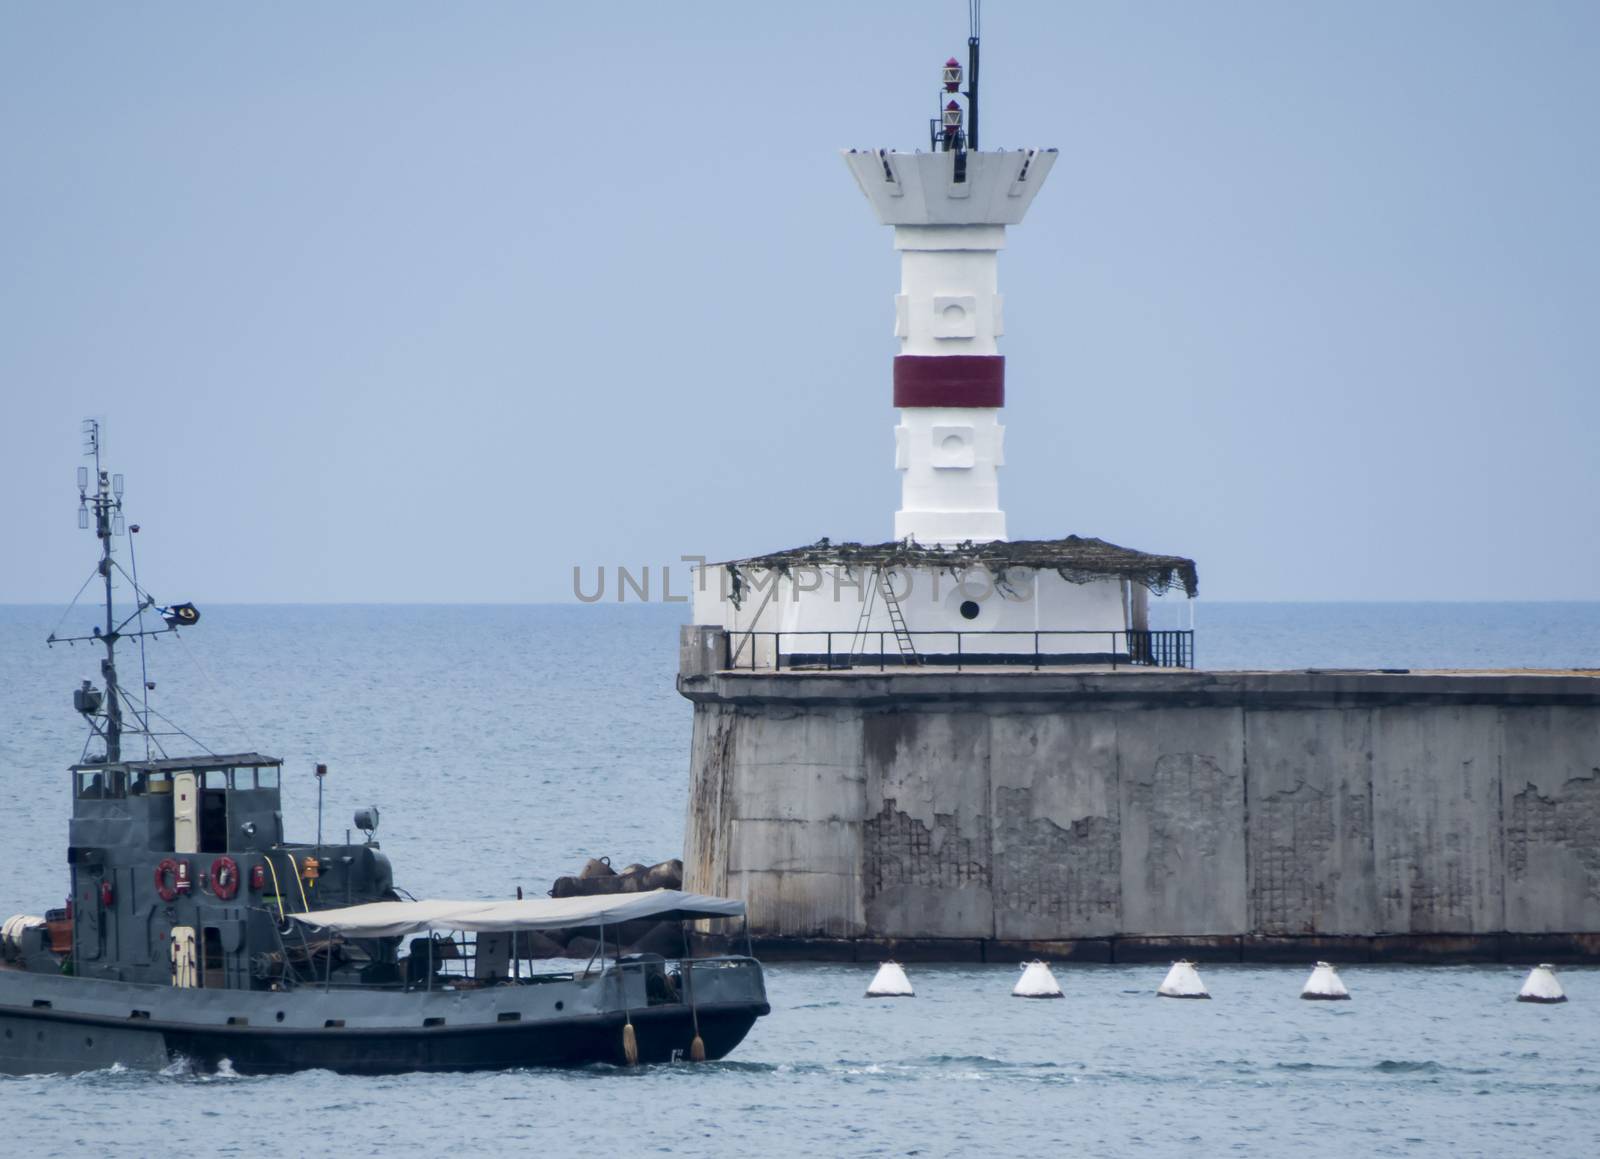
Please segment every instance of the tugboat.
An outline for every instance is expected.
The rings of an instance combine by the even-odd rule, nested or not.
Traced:
[[[117,645],[195,626],[201,615],[191,603],[161,606],[140,587],[130,540],[128,572],[113,555],[113,539],[124,534],[122,477],[102,469],[100,429],[91,419],[84,427],[93,469],[79,468],[80,519],[99,539],[105,622],[86,636],[49,638],[104,647],[100,687],[83,680],[72,699],[91,730],[80,763],[71,766],[70,895],[61,909],[12,917],[0,927],[0,1073],[77,1072],[113,1066],[164,1069],[176,1063],[248,1074],[321,1068],[352,1075],[720,1059],[741,1042],[757,1018],[769,1013],[761,967],[750,954],[693,957],[686,925],[683,958],[624,953],[630,930],[646,922],[726,922],[744,917],[743,902],[663,890],[621,895],[496,901],[404,899],[376,839],[377,809],[356,812],[360,843],[292,843],[283,837],[279,759],[254,752],[167,756],[161,740],[186,734],[153,728],[147,693],[133,697],[118,680]],[[594,942],[594,952],[551,974],[539,948],[553,929],[578,930]],[[115,575],[132,587],[134,609],[119,621],[112,600]],[[132,738],[142,739],[143,760],[128,756]]]

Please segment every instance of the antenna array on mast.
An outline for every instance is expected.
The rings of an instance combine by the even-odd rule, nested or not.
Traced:
[[[178,728],[172,734],[152,732],[149,717],[160,714],[149,708],[150,685],[143,661],[144,638],[169,633],[198,622],[200,613],[189,602],[157,608],[154,599],[138,585],[136,570],[131,576],[113,558],[113,538],[127,533],[123,515],[124,475],[110,473],[104,468],[102,434],[99,420],[85,419],[82,430],[85,456],[94,459],[93,469],[81,465],[76,472],[79,495],[79,527],[93,529],[101,544],[100,561],[85,587],[97,577],[102,581],[104,594],[104,623],[95,625],[88,636],[59,637],[53,631],[47,640],[48,644],[87,642],[104,646],[105,655],[100,665],[104,691],[94,689],[86,679],[74,693],[74,705],[90,725],[92,737],[104,739],[104,762],[115,763],[122,760],[122,737],[126,730],[145,736],[147,755],[152,744],[159,749],[158,735],[189,735]],[[118,683],[114,645],[122,638],[139,638],[141,649],[142,710]],[[120,574],[133,587],[134,610],[119,622],[114,607],[115,575]],[[143,613],[154,608],[165,622],[157,629],[144,628]],[[125,730],[124,721],[125,705],[135,724]],[[130,563],[133,558],[130,539]]]

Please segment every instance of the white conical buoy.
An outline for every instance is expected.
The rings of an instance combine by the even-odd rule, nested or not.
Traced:
[[[1207,999],[1211,997],[1199,976],[1194,964],[1187,961],[1178,961],[1173,964],[1157,991],[1158,996],[1170,998],[1195,999]]]
[[[1333,966],[1326,962],[1317,962],[1300,995],[1301,999],[1322,1000],[1348,1000],[1350,995]]]
[[[1062,998],[1063,994],[1052,972],[1046,963],[1037,960],[1023,965],[1023,972],[1013,988],[1011,996],[1027,998]]]
[[[1554,967],[1549,964],[1540,964],[1530,971],[1517,997],[1517,1001],[1548,1004],[1561,1003],[1567,1001],[1566,995],[1554,974]]]
[[[892,960],[881,964],[866,992],[866,997],[914,997],[914,990],[903,968]]]

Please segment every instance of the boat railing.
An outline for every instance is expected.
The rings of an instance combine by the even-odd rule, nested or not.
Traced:
[[[348,989],[397,988],[407,991],[436,988],[471,989],[507,985],[534,985],[643,975],[648,992],[651,976],[670,977],[674,989],[691,972],[704,975],[712,971],[758,967],[753,956],[730,954],[694,956],[687,941],[683,956],[668,957],[652,953],[616,955],[616,944],[598,938],[591,953],[556,959],[518,954],[522,947],[513,932],[508,953],[498,957],[499,970],[479,970],[479,935],[469,931],[437,931],[412,939],[406,953],[390,955],[381,948],[390,938],[367,939],[311,935],[297,923],[291,933],[274,924],[279,949],[273,979],[287,988],[307,987]],[[572,963],[560,969],[538,969],[539,964],[554,961]],[[350,978],[352,965],[359,967],[360,980]],[[344,959],[335,971],[335,960]]]
[[[651,994],[651,978],[668,978],[676,990],[687,973],[692,987],[697,976],[709,976],[710,972],[758,968],[755,958],[733,955],[666,957],[655,953],[603,957],[600,948],[586,958],[554,959],[584,964],[556,970],[538,970],[538,963],[552,961],[547,958],[510,957],[508,972],[479,977],[476,967],[476,941],[471,934],[433,939],[435,955],[431,973],[423,964],[421,979],[416,978],[417,968],[406,965],[420,950],[414,945],[410,954],[399,962],[406,990],[442,985],[461,989],[508,985],[539,985],[557,982],[606,980],[615,978],[644,977],[647,996]],[[650,1004],[658,1003],[659,987]],[[452,947],[439,954],[439,947]]]

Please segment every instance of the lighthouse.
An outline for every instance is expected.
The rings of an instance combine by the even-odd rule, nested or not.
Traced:
[[[1005,326],[998,265],[1009,227],[1021,225],[1060,156],[1053,148],[981,151],[978,147],[978,43],[974,33],[966,69],[952,56],[942,67],[925,150],[842,149],[843,160],[878,221],[891,229],[900,282],[892,296],[895,349],[886,380],[896,415],[892,448],[901,494],[887,542],[859,542],[831,535],[806,546],[733,560],[699,570],[694,593],[694,624],[726,631],[726,662],[735,667],[849,668],[864,664],[1158,663],[1184,666],[1192,655],[1188,633],[1151,634],[1147,613],[1149,592],[1196,591],[1195,567],[1187,558],[1137,551],[1088,536],[1013,539],[1001,504],[1000,471],[1005,462],[1006,359],[999,349]]]
[[[895,429],[895,465],[901,476],[901,504],[894,518],[894,539],[928,545],[978,544],[1007,539],[1006,519],[1000,504],[998,472],[1004,461],[1005,360],[997,344],[1004,332],[1003,298],[998,287],[998,260],[1009,226],[1020,224],[1058,157],[1054,148],[984,153],[967,150],[961,108],[953,98],[944,107],[931,153],[902,154],[885,149],[845,152],[844,159],[880,223],[893,227],[893,244],[900,258],[900,288],[894,299],[894,332],[900,347],[893,361],[893,402],[901,418]],[[945,85],[952,93],[960,84],[961,68],[952,58],[944,67]]]
[[[1079,490],[1069,512],[1032,504],[1044,526],[1008,524],[999,487],[1006,429],[1046,421],[1005,383],[1067,378],[1051,365],[1007,365],[998,263],[1009,235],[1030,214],[1062,212],[1044,181],[1071,153],[979,149],[975,42],[967,61],[930,69],[928,134],[914,151],[857,147],[842,158],[879,223],[883,353],[861,360],[839,391],[875,391],[884,404],[883,456],[860,473],[898,471],[898,506],[816,513],[823,539],[702,567],[681,641],[677,691],[694,705],[684,845],[685,889],[745,899],[753,943],[764,951],[835,960],[1181,960],[1204,954],[1427,956],[1450,929],[1492,957],[1513,939],[1528,955],[1574,954],[1573,931],[1597,929],[1594,899],[1567,837],[1587,817],[1579,754],[1600,704],[1582,677],[1194,670],[1193,632],[1152,625],[1151,594],[1197,594],[1193,560],[1126,548],[1095,536],[1095,488]],[[1022,230],[1004,262],[1068,268]],[[1048,430],[1029,445],[1066,442]],[[1442,830],[1472,837],[1441,845]]]

